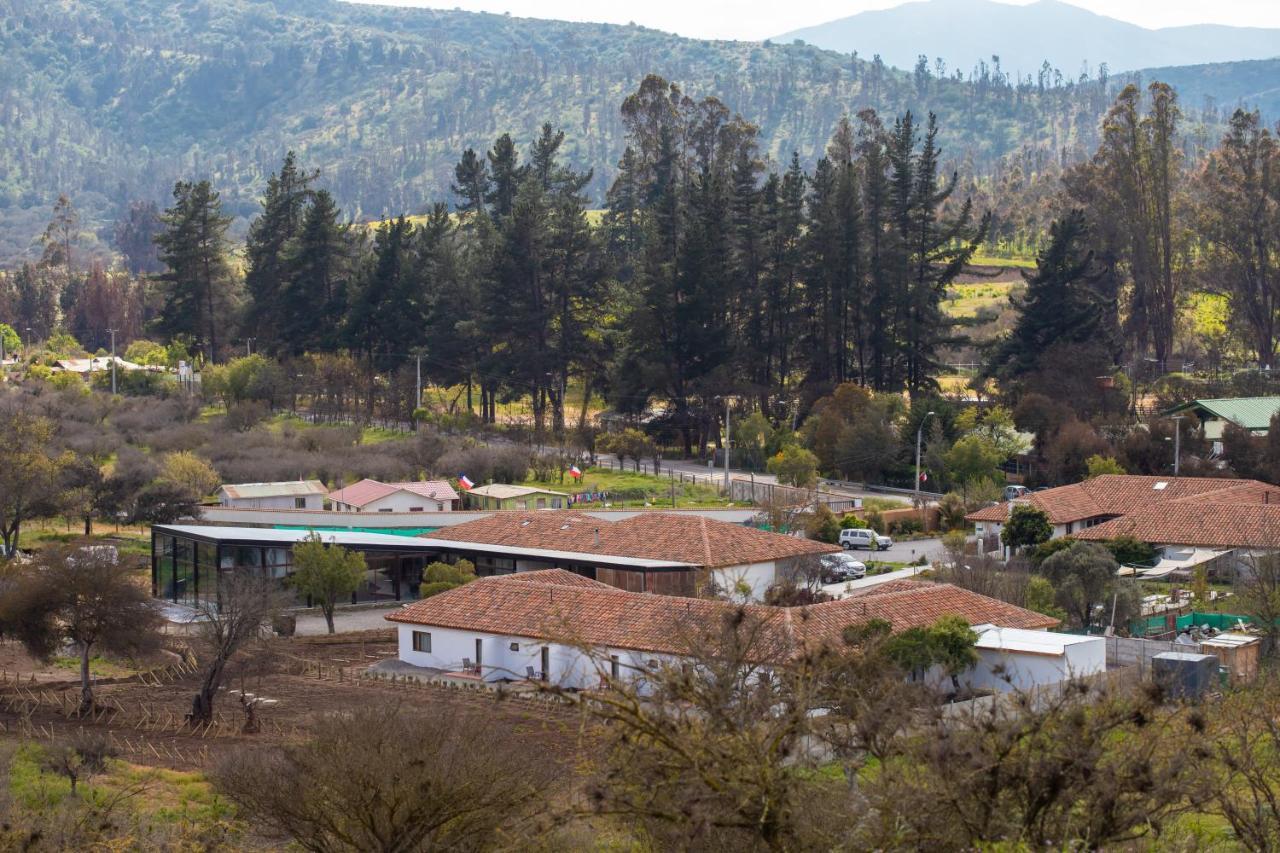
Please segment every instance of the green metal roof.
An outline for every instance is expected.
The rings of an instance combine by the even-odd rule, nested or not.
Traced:
[[[1169,414],[1196,409],[1200,409],[1218,418],[1229,420],[1248,430],[1268,430],[1273,415],[1280,411],[1280,396],[1264,397],[1208,399],[1193,400],[1170,409]]]

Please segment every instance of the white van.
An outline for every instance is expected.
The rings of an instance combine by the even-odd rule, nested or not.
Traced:
[[[847,549],[865,548],[869,550],[884,550],[892,545],[893,541],[890,537],[878,534],[872,529],[857,529],[843,529],[839,535],[838,544]]]

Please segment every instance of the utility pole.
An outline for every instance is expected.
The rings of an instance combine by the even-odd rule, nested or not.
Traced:
[[[415,411],[422,409],[422,385],[421,362],[422,357],[421,352],[415,353],[416,361],[416,394]]]
[[[246,357],[252,356],[251,343],[257,339],[251,337],[246,339]]]
[[[117,330],[108,328],[107,332],[111,335],[111,385],[112,395],[116,395],[117,391],[116,361],[115,338]]]
[[[1180,466],[1180,425],[1185,416],[1180,415],[1169,418],[1175,421],[1175,455],[1173,471],[1175,477],[1179,476]]]
[[[725,494],[727,498],[731,498],[730,489],[730,445],[731,441],[730,414],[730,402],[726,397],[726,404],[724,454],[724,482]]]
[[[915,458],[915,484],[914,482],[915,502],[917,507],[922,506],[920,493],[922,434],[924,426],[928,419],[936,414],[930,410],[922,419],[917,432],[917,436]]]

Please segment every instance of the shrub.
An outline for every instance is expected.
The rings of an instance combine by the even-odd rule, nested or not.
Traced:
[[[893,522],[890,526],[890,531],[895,534],[902,535],[910,535],[922,532],[923,528],[921,522],[917,519],[904,519],[899,521]]]
[[[847,514],[841,520],[841,529],[866,529],[869,525],[861,518],[852,514]]]
[[[807,536],[812,539],[830,544],[838,543],[841,527],[841,523],[827,506],[819,504],[815,512],[811,515],[806,523],[805,530]]]

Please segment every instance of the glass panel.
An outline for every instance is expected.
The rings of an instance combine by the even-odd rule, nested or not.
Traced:
[[[234,560],[233,565],[237,567],[260,567],[262,549],[255,547],[236,547],[234,550]]]
[[[367,569],[357,592],[357,602],[395,600],[395,590],[393,580],[396,572],[398,557],[392,556],[366,554]]]

